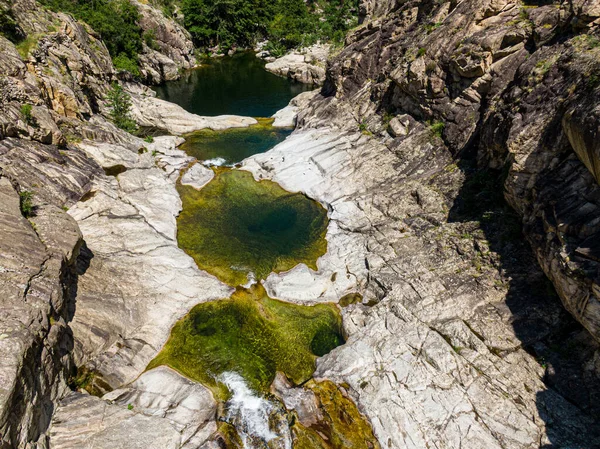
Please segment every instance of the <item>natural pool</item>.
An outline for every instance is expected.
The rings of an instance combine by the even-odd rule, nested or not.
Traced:
[[[317,357],[323,356],[344,342],[340,309],[334,304],[307,306],[288,303],[269,298],[259,281],[271,273],[288,270],[302,262],[316,270],[316,260],[326,252],[327,211],[318,203],[299,193],[289,193],[272,181],[256,181],[249,172],[222,167],[213,167],[216,177],[200,190],[179,183],[177,187],[184,206],[178,220],[178,244],[193,257],[199,267],[237,288],[232,297],[197,305],[173,327],[169,340],[147,369],[165,364],[210,388],[220,404],[218,422],[220,447],[241,449],[380,449],[369,424],[342,388],[329,381],[315,382],[312,378]],[[159,96],[179,104],[189,111],[202,115],[235,114],[267,118],[287,104],[292,97],[312,87],[295,84],[266,72],[261,61],[249,53],[210,61],[203,68],[187,73],[182,80],[169,83],[157,89]],[[187,135],[182,149],[199,160],[215,165],[233,165],[254,154],[265,152],[286,138],[293,130],[272,128],[272,120],[259,118],[259,124],[248,128],[219,131],[205,130]],[[314,394],[316,410],[304,422],[296,412],[288,411],[270,391],[277,373],[283,373],[288,380]],[[347,294],[340,302],[346,307],[361,298]]]
[[[188,111],[199,115],[210,116],[229,114],[256,117],[269,117],[282,108],[286,106],[291,98],[305,91],[312,90],[313,86],[293,82],[268,72],[264,68],[265,63],[249,51],[229,56],[204,60],[199,68],[185,72],[179,80],[167,82],[155,88],[159,98],[178,104]]]
[[[273,119],[258,119],[259,124],[244,128],[236,128],[220,131],[214,131],[210,129],[206,129],[186,135],[185,143],[180,148],[200,161],[211,161],[212,165],[233,165],[252,155],[265,152],[284,140],[291,134],[292,129],[278,128],[272,127]]]
[[[327,244],[325,237],[328,222],[326,210],[318,203],[299,193],[287,192],[274,182],[266,181],[257,182],[249,172],[237,170],[218,169],[215,178],[200,190],[179,184],[178,189],[184,207],[178,218],[178,242],[180,247],[193,257],[199,267],[233,286],[246,284],[249,280],[266,278],[270,273],[288,270],[302,262],[316,270],[316,260],[326,252]]]
[[[238,289],[230,298],[201,304],[194,307],[187,316],[176,324],[166,345],[148,368],[165,364],[210,387],[219,399],[227,399],[227,390],[217,380],[220,375],[227,372],[237,372],[255,392],[267,393],[277,371],[282,372],[297,385],[310,379],[315,368],[316,357],[324,355],[344,342],[341,329],[341,316],[336,306],[331,304],[304,306],[287,303],[269,298],[261,285],[248,289]]]

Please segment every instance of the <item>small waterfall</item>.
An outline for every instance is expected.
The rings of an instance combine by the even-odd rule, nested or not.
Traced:
[[[226,421],[235,427],[246,449],[292,449],[292,438],[285,414],[285,410],[281,404],[275,403],[259,396],[252,391],[241,376],[234,372],[225,372],[218,377],[219,381],[226,385],[232,394],[231,398],[226,404]]]

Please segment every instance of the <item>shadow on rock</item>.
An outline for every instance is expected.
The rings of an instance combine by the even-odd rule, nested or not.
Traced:
[[[520,216],[505,203],[503,185],[507,174],[500,171],[477,169],[474,157],[467,156],[457,164],[465,175],[465,179],[449,215],[449,222],[479,222],[491,249],[490,262],[498,268],[501,281],[507,287],[506,304],[510,311],[510,318],[515,334],[526,351],[536,358],[545,371],[543,382],[548,388],[536,394],[538,411],[546,426],[547,436],[551,443],[544,448],[600,448],[600,384],[598,377],[600,365],[598,345],[588,332],[564,309],[553,286],[541,270],[521,230],[522,226]]]

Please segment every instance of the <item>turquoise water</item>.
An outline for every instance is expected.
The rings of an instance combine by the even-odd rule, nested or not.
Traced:
[[[180,147],[188,154],[201,161],[211,160],[216,165],[233,165],[252,155],[265,152],[284,140],[291,133],[292,129],[273,128],[271,124],[273,120],[259,119],[259,124],[246,128],[235,128],[222,131],[215,131],[207,129],[190,134],[186,136],[186,142]]]
[[[188,111],[199,115],[210,116],[229,114],[256,117],[270,117],[277,111],[287,105],[290,99],[302,92],[314,89],[313,86],[293,82],[265,71],[263,61],[250,52],[243,52],[230,57],[213,58],[208,60],[199,68],[185,72],[179,80],[168,82],[154,88],[159,98],[178,104]]]

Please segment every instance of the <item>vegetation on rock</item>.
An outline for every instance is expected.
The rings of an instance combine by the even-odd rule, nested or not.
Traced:
[[[96,0],[92,1],[80,0],[40,0],[42,4],[55,11],[61,11],[70,13],[79,20],[86,22],[93,30],[99,33],[109,52],[117,69],[130,71],[135,76],[139,76],[138,55],[142,50],[143,34],[138,22],[140,17],[136,6],[127,0]]]
[[[148,369],[161,365],[168,365],[185,375],[210,387],[219,399],[225,399],[227,395],[226,387],[217,383],[215,377],[224,372],[231,371],[238,372],[256,392],[267,392],[278,370],[282,372],[293,382],[298,384],[310,379],[314,370],[316,358],[325,354],[344,342],[341,332],[341,318],[337,307],[332,304],[322,304],[314,306],[303,306],[287,303],[269,298],[262,286],[258,285],[249,290],[241,289],[235,292],[231,298],[200,304],[193,308],[190,313],[174,326],[167,344],[155,359],[149,364]]]
[[[107,102],[110,109],[110,117],[116,126],[128,132],[132,133],[136,131],[137,127],[130,114],[131,108],[131,99],[129,94],[124,90],[122,86],[117,83],[113,83],[111,89],[107,95]]]
[[[34,215],[33,196],[33,192],[24,190],[19,192],[20,202],[20,209],[22,214],[26,219]]]

